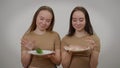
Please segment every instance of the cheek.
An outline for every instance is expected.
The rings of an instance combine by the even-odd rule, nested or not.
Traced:
[[[45,27],[48,27],[52,24],[50,23],[49,23],[45,25],[47,26]]]
[[[36,23],[37,27],[39,24],[39,22],[37,20]]]
[[[86,23],[84,21],[83,25],[85,28]]]
[[[36,21],[36,25],[39,26],[40,26],[40,22],[38,21]]]
[[[38,19],[36,19],[36,24],[39,24],[40,22],[40,20]]]
[[[82,23],[84,26],[86,23],[85,19]]]
[[[85,25],[84,21],[83,23],[80,24],[84,26],[85,26]]]
[[[81,22],[80,21],[80,25],[85,26],[86,22],[85,24],[85,21]]]
[[[75,22],[72,22],[72,23],[73,28],[76,24]]]
[[[36,21],[37,22],[41,21],[40,20],[37,16]]]

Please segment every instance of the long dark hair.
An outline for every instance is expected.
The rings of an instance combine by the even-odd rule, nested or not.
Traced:
[[[74,8],[71,13],[70,18],[69,31],[67,35],[68,36],[73,36],[75,32],[75,30],[72,25],[72,17],[74,12],[77,11],[82,11],[84,13],[86,22],[85,27],[86,28],[84,28],[87,33],[91,35],[93,35],[93,30],[90,20],[89,15],[87,11],[84,7],[78,6]]]
[[[52,31],[53,30],[54,22],[55,18],[54,13],[52,9],[53,8],[51,8],[48,6],[41,6],[35,13],[33,18],[32,23],[27,32],[27,33],[35,30],[36,28],[36,19],[38,15],[41,10],[45,10],[49,11],[52,15],[52,20],[50,25],[47,29],[47,31]]]

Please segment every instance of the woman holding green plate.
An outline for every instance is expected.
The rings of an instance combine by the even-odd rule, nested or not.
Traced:
[[[30,27],[27,32],[26,32],[22,38],[21,43],[21,61],[24,68],[55,68],[57,67],[55,66],[60,64],[60,38],[58,33],[54,31],[53,32],[54,21],[55,19],[53,9],[48,6],[42,6],[35,12],[32,23]],[[38,49],[38,48],[42,50],[46,50],[53,51],[55,52],[50,54],[44,55],[35,55],[28,53],[30,51]]]

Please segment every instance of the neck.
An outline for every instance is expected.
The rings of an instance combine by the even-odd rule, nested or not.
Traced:
[[[75,36],[78,37],[82,37],[88,35],[88,33],[84,30],[80,31],[75,31]]]
[[[46,32],[46,30],[40,31],[42,30],[36,29],[34,32],[39,35],[45,34]]]

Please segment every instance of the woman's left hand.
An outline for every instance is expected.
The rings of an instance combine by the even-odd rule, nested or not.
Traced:
[[[95,41],[91,38],[89,37],[85,39],[86,43],[87,41],[88,43],[89,44],[91,49],[93,49],[96,45]]]

